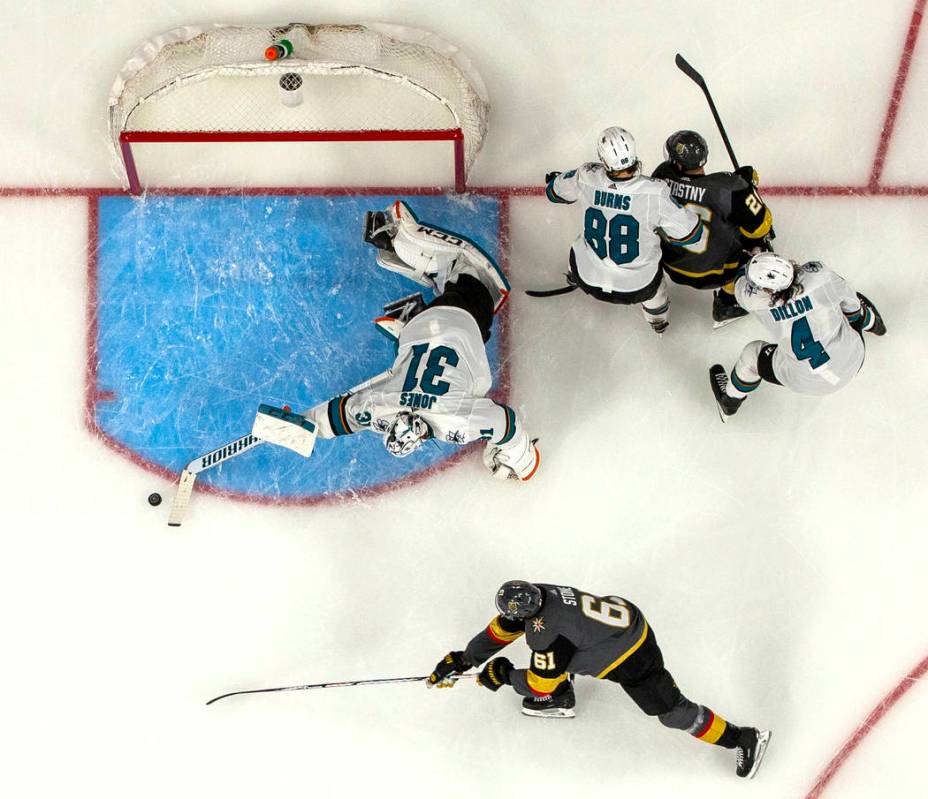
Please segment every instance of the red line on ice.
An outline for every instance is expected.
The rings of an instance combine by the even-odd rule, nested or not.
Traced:
[[[899,109],[924,13],[926,0],[916,0],[900,59],[895,81],[881,131],[880,137],[868,185],[875,188],[879,186]]]
[[[868,736],[875,726],[892,708],[928,671],[928,655],[906,675],[877,705],[857,728],[841,749],[832,759],[819,776],[812,789],[806,794],[805,799],[815,799],[819,798],[836,773],[864,739]]]

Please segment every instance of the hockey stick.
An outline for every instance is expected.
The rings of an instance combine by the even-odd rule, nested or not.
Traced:
[[[526,290],[525,294],[531,297],[538,298],[557,296],[572,292],[578,288],[578,284],[569,284],[555,289],[543,290]]]
[[[234,440],[206,454],[199,456],[186,465],[181,473],[176,494],[174,498],[168,520],[168,526],[179,527],[183,522],[198,474],[258,446],[264,442],[249,433]],[[392,369],[389,369],[348,390],[346,394],[351,395],[371,387],[380,381],[392,375]]]
[[[693,68],[680,54],[676,54],[675,59],[675,63],[678,68],[701,88],[708,102],[709,107],[717,126],[726,148],[729,156],[736,170],[741,168],[736,157],[724,126],[722,122],[705,80],[700,73]]]
[[[248,694],[319,689],[379,684],[391,684],[428,681],[428,675],[418,677],[380,678],[375,679],[322,683],[300,685],[239,691],[227,693],[216,697],[206,702],[207,706],[224,698]],[[477,673],[462,675],[452,675],[448,678],[455,682],[461,679],[474,678]]]

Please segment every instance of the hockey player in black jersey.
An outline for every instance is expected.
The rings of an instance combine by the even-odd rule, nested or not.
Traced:
[[[738,267],[750,257],[750,251],[759,246],[766,249],[766,239],[771,230],[772,216],[756,191],[756,174],[751,166],[743,166],[733,173],[725,172],[705,173],[704,166],[708,157],[708,147],[703,137],[694,131],[682,130],[672,134],[665,143],[666,160],[654,170],[652,177],[666,181],[675,200],[701,217],[706,233],[698,242],[685,247],[675,246],[668,242],[662,244],[662,263],[669,278],[677,283],[701,289],[715,289],[712,312],[716,328],[747,314],[734,299],[734,277]]]
[[[615,596],[599,597],[570,587],[510,580],[499,589],[496,598],[497,616],[460,651],[451,651],[436,666],[429,678],[429,686],[449,687],[455,683],[450,676],[484,664],[476,682],[494,692],[504,685],[511,685],[523,698],[523,714],[544,717],[573,717],[575,701],[571,675],[580,674],[619,683],[645,714],[655,716],[667,727],[683,730],[703,741],[736,751],[737,775],[751,779],[756,774],[768,744],[770,731],[734,726],[705,706],[692,702],[682,694],[665,666],[654,633],[640,610],[628,600]],[[517,669],[507,658],[494,655],[524,634],[532,655],[528,669]]]

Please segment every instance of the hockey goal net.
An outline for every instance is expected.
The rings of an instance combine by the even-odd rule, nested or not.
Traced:
[[[142,43],[118,75],[109,98],[109,123],[116,174],[134,195],[142,189],[132,149],[132,142],[451,141],[453,148],[456,191],[461,191],[486,134],[489,105],[484,82],[462,51],[429,32],[387,24],[317,25],[294,23],[277,27],[215,25],[178,28]],[[284,40],[292,46],[292,54],[275,61],[265,60],[265,49]]]

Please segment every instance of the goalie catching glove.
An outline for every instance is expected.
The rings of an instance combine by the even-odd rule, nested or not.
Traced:
[[[483,454],[483,460],[485,465],[491,472],[495,478],[503,480],[514,479],[526,481],[532,478],[540,465],[540,452],[535,445],[538,439],[529,440],[523,433],[520,440],[515,439],[508,445],[496,445],[488,443]]]

